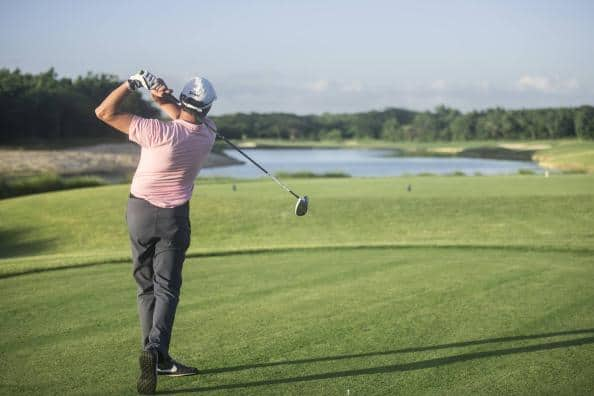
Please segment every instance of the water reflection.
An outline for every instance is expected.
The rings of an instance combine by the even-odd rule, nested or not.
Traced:
[[[353,176],[375,177],[409,175],[428,173],[440,175],[461,172],[467,175],[475,175],[516,174],[521,169],[531,170],[536,173],[542,173],[543,169],[533,162],[451,157],[401,157],[393,156],[393,150],[375,149],[244,149],[246,153],[272,173],[307,171],[319,174],[331,172],[343,172]],[[261,172],[234,150],[224,150],[227,155],[245,162],[245,164],[205,169],[201,170],[201,176],[219,176],[243,178],[256,178],[262,176]]]

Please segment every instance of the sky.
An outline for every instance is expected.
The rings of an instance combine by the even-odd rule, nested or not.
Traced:
[[[510,1],[506,0],[444,1],[307,1],[121,1],[0,0],[0,67],[35,73],[54,67],[60,77],[74,77],[89,72],[114,74],[123,79],[143,68],[161,77],[177,93],[192,76],[204,76],[213,82],[219,98],[212,111],[214,115],[238,112],[285,112],[308,114],[356,112],[396,107],[427,111],[441,104],[467,111],[499,106],[506,108],[531,108],[594,104],[594,1]]]

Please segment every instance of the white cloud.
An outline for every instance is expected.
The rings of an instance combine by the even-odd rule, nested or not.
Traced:
[[[322,79],[315,81],[307,84],[306,87],[308,90],[314,92],[319,93],[323,92],[327,90],[330,84],[328,80]]]
[[[478,90],[486,92],[492,89],[492,85],[489,81],[485,80],[481,80],[473,84],[473,88],[477,89]]]
[[[521,90],[531,91],[538,91],[546,93],[566,92],[577,89],[579,85],[577,80],[575,78],[565,79],[566,80],[533,75],[522,75],[516,84],[516,87]]]
[[[448,86],[447,82],[444,80],[439,79],[434,81],[430,84],[430,88],[433,90],[441,91],[446,89]]]
[[[346,83],[344,83],[340,89],[344,92],[348,92],[352,93],[357,92],[361,92],[363,89],[363,84],[359,81],[355,80],[357,81],[353,81]]]
[[[319,114],[325,112],[353,112],[383,109],[387,107],[401,107],[417,110],[432,109],[441,103],[464,111],[500,106],[507,108],[529,108],[571,106],[594,102],[594,92],[573,78],[562,79],[546,78],[535,75],[523,74],[522,78],[507,84],[488,80],[463,81],[431,79],[423,81],[384,81],[377,83],[356,78],[334,79],[321,76],[303,76],[299,78],[267,71],[228,76],[213,76],[219,99],[213,109],[213,115],[238,112],[292,112],[300,114]],[[186,79],[180,79],[178,86],[182,86]]]

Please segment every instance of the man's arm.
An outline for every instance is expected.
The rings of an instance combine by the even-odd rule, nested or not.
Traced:
[[[123,112],[118,112],[118,109],[122,102],[128,94],[130,92],[128,82],[124,82],[107,96],[103,101],[95,110],[96,116],[102,121],[116,129],[124,133],[128,133],[133,116],[132,114]]]
[[[159,105],[160,109],[166,113],[170,117],[175,120],[179,118],[181,112],[181,108],[178,104],[173,102],[166,97],[171,94],[172,90],[168,89],[164,82],[162,84],[156,87],[156,89],[151,90],[151,95],[153,100]]]

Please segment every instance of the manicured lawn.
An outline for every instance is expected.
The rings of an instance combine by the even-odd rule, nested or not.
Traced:
[[[423,393],[478,394],[590,394],[594,389],[592,374],[594,367],[594,291],[590,285],[594,274],[592,254],[565,252],[503,251],[496,249],[456,248],[332,249],[308,252],[249,254],[188,260],[185,267],[185,282],[172,344],[172,354],[205,370],[203,376],[161,380],[159,390],[192,393],[196,391],[217,394],[347,394],[416,394]],[[21,276],[2,280],[2,385],[4,394],[134,394],[139,337],[129,265],[123,263]]]
[[[452,177],[404,177],[380,179],[290,179],[292,189],[311,197],[310,212],[302,218],[293,215],[294,199],[269,180],[238,182],[236,192],[231,189],[231,182],[199,185],[191,204],[193,233],[190,253],[254,249],[299,248],[335,245],[417,245],[428,246],[459,245],[528,246],[534,248],[591,248],[594,244],[592,214],[594,210],[594,177],[589,175],[566,175],[547,178],[536,176]],[[44,267],[128,259],[129,251],[125,215],[128,185],[112,186],[50,193],[0,201],[0,235],[2,242],[0,253],[0,274]]]
[[[157,389],[175,393],[279,395],[292,394],[368,395],[373,394],[592,394],[594,390],[594,218],[594,177],[586,175],[544,176],[289,180],[293,189],[311,196],[310,214],[300,219],[292,214],[294,201],[270,181],[238,182],[234,193],[229,182],[200,185],[192,203],[192,247],[184,271],[184,281],[171,352],[183,362],[195,364],[204,371],[201,376],[178,379],[164,378]],[[127,186],[111,186],[38,195],[0,201],[0,394],[134,394],[139,336],[124,217]]]
[[[567,141],[559,141],[550,149],[541,151],[536,153],[535,158],[537,161],[547,166],[570,171],[580,171],[590,173],[594,173],[594,142],[590,141],[581,141],[569,140]]]

